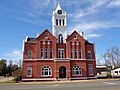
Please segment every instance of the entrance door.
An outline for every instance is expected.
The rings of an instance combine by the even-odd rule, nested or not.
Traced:
[[[59,78],[66,78],[66,68],[63,66],[62,65],[59,69]]]

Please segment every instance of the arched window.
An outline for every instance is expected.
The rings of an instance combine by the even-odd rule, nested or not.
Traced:
[[[58,43],[63,43],[63,38],[62,34],[59,34],[58,37]]]
[[[89,50],[88,49],[87,55],[87,59],[92,59],[91,51]]]
[[[74,66],[73,69],[73,76],[82,76],[82,68],[81,70],[80,66]]]
[[[42,76],[51,76],[52,75],[52,71],[50,67],[46,66],[45,65],[42,69]]]

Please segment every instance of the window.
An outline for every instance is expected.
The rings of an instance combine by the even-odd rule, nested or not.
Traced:
[[[74,66],[73,69],[73,76],[82,76],[82,68],[81,70],[80,66]]]
[[[63,22],[63,27],[65,23],[64,24],[64,19],[62,20]]]
[[[71,57],[69,58],[73,58],[73,52],[71,48],[70,53]]]
[[[45,57],[47,60],[48,56],[48,49],[46,47],[45,53]]]
[[[58,43],[63,43],[63,38],[62,34],[59,34],[58,37]]]
[[[118,74],[118,71],[116,71],[114,72]]]
[[[59,19],[59,24],[61,27],[61,19]]]
[[[32,67],[30,66],[28,67],[27,68],[27,77],[32,77]]]
[[[50,48],[50,58],[52,58],[53,52],[52,48],[51,50]]]
[[[51,76],[52,75],[52,71],[50,67],[46,66],[45,65],[42,69],[42,76]]]
[[[58,19],[56,19],[56,24],[58,27]]]
[[[88,49],[87,55],[87,59],[92,59],[91,51],[89,50]]]
[[[93,66],[91,65],[88,66],[89,70],[89,75],[93,75]]]
[[[82,52],[83,51],[79,50],[79,57],[81,60],[82,56]]]
[[[74,54],[75,52],[75,59],[77,59],[77,50],[75,50]]]
[[[40,58],[43,58],[43,49],[40,49]]]
[[[48,35],[46,33],[45,38],[48,38]]]
[[[64,49],[58,49],[58,58],[64,58]]]
[[[77,36],[75,34],[74,39],[77,39]]]
[[[28,59],[32,59],[32,51],[28,51]]]

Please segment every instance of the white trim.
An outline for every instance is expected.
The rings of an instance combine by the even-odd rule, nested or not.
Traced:
[[[74,79],[78,80],[83,79],[87,79],[87,77],[81,77],[77,78],[70,78],[71,80]]]
[[[32,77],[32,70],[32,66],[28,66],[27,69],[27,77]],[[28,75],[28,70],[30,70],[31,71],[31,75]]]
[[[82,76],[82,72],[82,68],[78,65],[76,65],[72,67],[72,77],[73,76]],[[81,72],[81,74],[76,75],[78,74],[73,75],[75,74],[73,74],[74,71],[78,71],[78,70],[73,70],[73,68],[75,68],[77,66],[80,68],[79,72],[80,70]]]
[[[31,80],[31,81],[42,80],[56,80],[56,78],[36,78],[38,79],[34,78],[29,78],[25,79],[22,79],[22,81],[26,81]]]
[[[44,66],[40,69],[44,69],[44,73],[46,70],[43,68],[49,67],[47,68],[48,74],[48,75],[43,75],[42,73],[43,73],[43,70],[40,71],[42,71],[41,74],[41,77],[51,77],[52,76],[52,70],[50,66],[46,65],[47,66]],[[49,73],[50,71],[51,75],[50,76]],[[49,69],[50,69],[51,70],[49,70]]]
[[[43,58],[39,59],[40,58],[36,59],[22,59],[26,61],[39,60],[50,60],[59,61],[63,60],[62,61],[70,61],[74,60],[72,61],[76,60],[79,61],[77,60],[81,61],[85,61],[83,60],[90,61],[95,61],[95,59],[77,59],[65,58],[58,58],[48,59],[50,58],[44,59],[45,58],[41,59]],[[65,59],[66,60],[64,60],[64,59]]]
[[[89,74],[88,72],[88,74],[91,76],[92,76],[94,72],[93,69],[93,65],[94,64],[88,64],[88,69]],[[90,73],[90,70],[91,69],[92,71],[92,73]],[[92,67],[90,69],[89,67],[90,66],[92,66]]]

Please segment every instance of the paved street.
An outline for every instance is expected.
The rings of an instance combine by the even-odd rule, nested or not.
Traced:
[[[0,85],[0,90],[120,90],[120,80],[105,80],[107,81],[97,80],[99,81],[81,82],[70,82],[66,83],[68,82],[62,83],[47,83],[45,84],[46,83],[41,84],[43,83],[39,84],[8,84]]]

